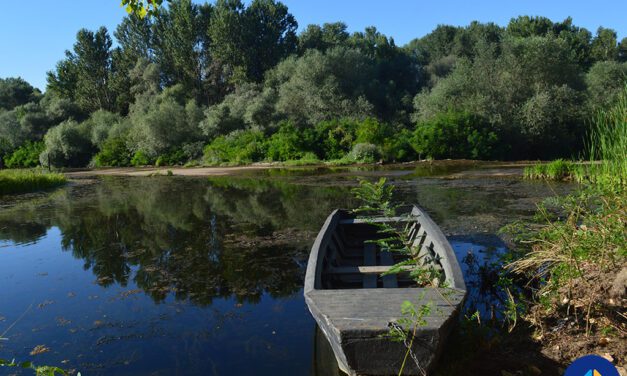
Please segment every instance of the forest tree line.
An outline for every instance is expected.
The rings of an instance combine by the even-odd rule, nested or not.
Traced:
[[[627,82],[627,37],[618,42],[616,31],[601,27],[594,33],[574,25],[570,18],[558,23],[543,17],[522,16],[511,20],[506,27],[476,21],[465,27],[440,25],[429,34],[398,47],[393,39],[370,27],[350,34],[343,22],[310,25],[297,34],[298,23],[285,5],[273,0],[254,0],[247,6],[240,0],[219,0],[214,3],[195,4],[188,0],[174,0],[155,17],[126,16],[112,34],[105,28],[78,31],[74,45],[49,73],[44,94],[20,78],[0,78],[0,167],[28,167],[40,164],[61,167],[244,163],[288,160],[403,161],[423,158],[528,159],[579,156],[589,122],[595,112],[611,105]]]

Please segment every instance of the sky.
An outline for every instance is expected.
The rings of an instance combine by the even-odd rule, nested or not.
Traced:
[[[575,25],[586,28],[593,32],[600,26],[611,28],[617,31],[619,40],[627,36],[627,0],[521,0],[290,0],[283,0],[299,23],[299,30],[304,29],[308,24],[341,21],[347,23],[349,31],[360,31],[369,26],[376,26],[379,31],[394,38],[397,45],[403,45],[415,38],[423,36],[440,24],[464,26],[475,20],[483,22],[494,22],[505,27],[511,18],[521,15],[544,16],[556,21],[560,21],[571,15]],[[105,25],[111,33],[126,14],[119,4],[119,0],[32,0],[27,2],[15,0],[0,0],[0,78],[19,76],[44,91],[46,83],[46,72],[54,68],[55,64],[64,57],[64,51],[72,47],[77,31],[82,28],[94,30]]]

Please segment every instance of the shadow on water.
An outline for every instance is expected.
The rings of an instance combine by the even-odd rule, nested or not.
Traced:
[[[302,297],[302,285],[309,248],[322,222],[334,208],[357,206],[349,191],[359,177],[388,176],[398,187],[400,201],[417,202],[428,210],[451,237],[472,291],[466,306],[487,315],[503,298],[490,289],[490,273],[485,270],[505,248],[493,231],[505,223],[532,212],[534,201],[551,193],[536,186],[514,181],[447,180],[415,178],[415,169],[389,170],[377,168],[356,169],[270,170],[240,176],[207,178],[152,177],[148,178],[103,178],[92,184],[75,184],[42,197],[13,204],[2,203],[0,221],[0,333],[24,313],[24,317],[7,334],[9,341],[0,342],[0,358],[32,359],[31,351],[38,344],[50,350],[35,356],[34,361],[80,370],[85,374],[249,374],[332,375],[338,368],[323,347],[326,338],[313,330],[314,324]]]

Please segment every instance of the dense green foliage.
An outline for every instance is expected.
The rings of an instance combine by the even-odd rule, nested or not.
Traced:
[[[245,163],[259,161],[313,160],[398,161],[420,158],[469,158],[482,159],[553,158],[577,156],[584,150],[582,141],[592,114],[615,103],[627,78],[627,40],[618,41],[615,31],[600,27],[596,34],[572,24],[571,18],[558,23],[542,17],[517,17],[504,28],[491,23],[474,22],[465,27],[442,26],[402,47],[372,27],[350,34],[343,22],[310,25],[297,35],[297,22],[284,4],[274,0],[218,0],[214,3],[195,4],[188,0],[174,0],[166,2],[125,1],[131,14],[121,22],[111,36],[107,29],[79,30],[74,46],[48,75],[48,85],[44,95],[19,78],[0,79],[0,158],[5,160],[27,142],[46,142],[40,160],[56,166],[182,164],[203,159],[208,163]]]
[[[40,154],[44,151],[45,146],[42,141],[34,142],[26,141],[23,145],[18,148],[11,154],[7,157],[6,162],[6,167],[11,168],[27,168],[36,167],[40,164],[39,159]]]
[[[28,170],[6,170],[0,171],[0,195],[6,194],[23,193],[56,187],[65,184],[66,180],[65,176],[61,174],[45,172],[41,170],[30,169]]]

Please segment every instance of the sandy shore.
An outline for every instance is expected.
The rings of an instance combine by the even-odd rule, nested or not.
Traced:
[[[280,164],[255,164],[246,166],[220,167],[193,167],[189,168],[173,166],[167,167],[139,167],[107,168],[72,170],[64,172],[70,178],[77,178],[95,176],[146,176],[158,174],[169,174],[169,170],[173,175],[182,176],[224,176],[237,174],[243,171],[285,168],[290,169],[296,169],[320,167],[350,168],[352,166],[329,166],[325,165],[287,166]],[[387,165],[386,167],[392,169],[410,169],[414,167],[418,168],[427,164],[435,166],[450,166],[463,167],[462,171],[452,172],[448,174],[440,175],[440,177],[456,178],[479,177],[507,177],[522,176],[523,168],[534,163],[532,162],[481,162],[465,160],[444,160],[440,161],[421,161]]]

